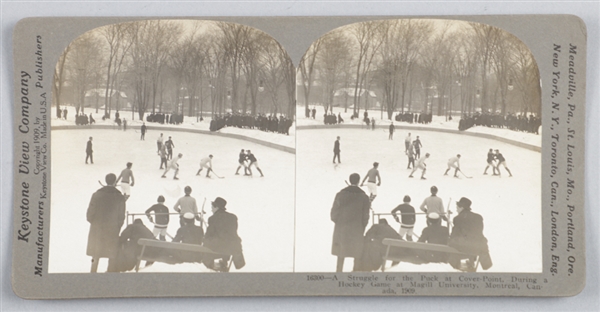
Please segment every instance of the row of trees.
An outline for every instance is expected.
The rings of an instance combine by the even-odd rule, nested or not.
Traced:
[[[345,87],[350,100],[343,101],[344,108],[352,107],[354,113],[358,113],[361,108],[370,109],[369,97],[361,96],[364,90],[374,90],[380,103],[390,119],[395,112],[414,111],[447,115],[452,112],[471,113],[477,110],[505,113],[541,114],[541,93],[538,67],[529,50],[518,38],[498,28],[483,24],[454,21],[442,21],[411,19],[372,21],[349,25],[330,32],[313,43],[300,62],[298,74],[304,105],[308,108],[310,103],[321,103],[326,111],[332,109],[335,91]]]
[[[122,94],[127,94],[127,101],[132,104],[132,118],[136,109],[141,120],[146,112],[159,112],[176,113],[197,116],[205,111],[215,114],[223,114],[227,111],[247,113],[283,114],[292,115],[295,109],[295,69],[286,52],[274,39],[263,32],[243,25],[223,22],[148,20],[110,25],[87,32],[72,42],[61,56],[56,66],[53,89],[54,103],[59,107],[70,100],[76,107],[77,112],[84,110],[87,94],[91,90],[103,90],[95,99],[96,113],[103,105],[105,115],[120,108],[124,101]]]

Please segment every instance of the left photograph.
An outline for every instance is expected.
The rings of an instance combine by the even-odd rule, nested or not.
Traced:
[[[266,33],[247,26],[225,22],[181,20],[144,20],[110,25],[84,33],[68,45],[56,64],[52,88],[51,149],[51,201],[48,273],[161,272],[294,272],[295,141],[295,67],[282,46]]]

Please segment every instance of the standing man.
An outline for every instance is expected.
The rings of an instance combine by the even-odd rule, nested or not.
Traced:
[[[408,133],[407,137],[405,139],[405,154],[408,154],[408,149],[409,149],[412,142],[411,133]]]
[[[165,143],[167,149],[168,155],[168,159],[172,159],[173,157],[173,148],[175,147],[173,142],[171,138],[171,136],[169,136],[169,138]]]
[[[370,196],[369,194],[370,203],[374,200],[377,195],[377,186],[380,186],[381,182],[381,179],[379,174],[378,167],[379,163],[378,162],[374,162],[373,164],[373,168],[370,169],[365,176],[362,182],[361,183],[361,188],[364,184],[365,180],[367,180],[368,178],[367,186],[369,190]]]
[[[141,140],[145,140],[145,133],[147,132],[147,128],[145,124],[145,122],[143,122],[143,125],[141,127]]]
[[[486,175],[487,175],[487,171],[490,166],[493,168],[493,175],[498,175],[496,171],[497,171],[497,168],[495,164],[494,163],[495,159],[495,155],[492,148],[490,148],[487,154],[487,165],[485,169],[483,174]]]
[[[219,254],[226,255],[225,257],[211,254],[204,255],[203,262],[207,268],[226,273],[229,269],[227,265],[228,260],[232,255],[234,265],[236,269],[241,269],[245,264],[241,243],[241,239],[238,235],[237,231],[238,227],[238,219],[236,215],[226,211],[226,207],[227,201],[221,197],[217,197],[212,203],[211,208],[213,215],[208,220],[208,225],[204,239],[204,246]],[[219,261],[215,264],[215,260]]]
[[[438,189],[435,185],[430,188],[431,195],[424,200],[419,209],[424,212],[428,215],[432,213],[437,213],[443,220],[447,221],[446,212],[441,198],[437,196]]]
[[[117,184],[121,181],[120,187],[126,201],[130,196],[131,192],[130,190],[130,186],[134,186],[134,178],[133,173],[131,169],[132,167],[132,163],[128,162],[125,169],[123,169],[116,181]],[[130,180],[131,178],[131,182],[130,184]]]
[[[163,134],[162,132],[157,140],[157,154],[160,154],[161,147],[163,146],[164,139]]]
[[[364,232],[369,219],[370,200],[363,190],[358,187],[360,179],[360,174],[354,173],[349,176],[350,185],[336,194],[330,215],[331,219],[335,224],[333,236],[332,249],[332,255],[337,256],[336,272],[342,272],[345,258],[348,257],[354,258],[354,266],[353,271],[361,271],[360,259],[363,251],[364,237]]]
[[[167,154],[166,147],[163,145],[162,144],[159,150],[159,154],[161,158],[161,162],[160,167],[159,169],[163,169],[163,163],[166,170],[167,164]]]
[[[191,197],[192,190],[190,186],[185,186],[184,191],[185,195],[177,200],[173,208],[173,209],[180,214],[180,224],[182,227],[185,223],[184,216],[187,213],[192,213],[195,219],[199,221],[203,220],[198,213],[197,203],[195,198]]]
[[[421,179],[425,180],[426,179],[424,176],[426,172],[426,165],[425,161],[429,158],[430,154],[428,153],[426,153],[425,157],[418,160],[416,166],[415,165],[410,175],[409,174],[409,178],[413,178],[413,176],[414,172],[418,169],[422,169],[422,172]]]
[[[392,210],[391,212],[395,220],[401,224],[399,233],[401,238],[406,235],[406,241],[413,241],[412,239],[414,226],[416,219],[415,211],[414,207],[410,205],[411,200],[410,196],[406,195],[403,199],[403,204],[401,204]],[[401,220],[396,213],[400,212]]]
[[[256,157],[252,154],[250,150],[247,150],[247,155],[248,159],[250,162],[248,166],[248,170],[251,176],[252,174],[251,167],[254,165],[261,175],[261,177],[265,177],[264,176],[261,170],[258,165]]]
[[[208,157],[205,157],[201,159],[200,163],[200,167],[196,175],[200,175],[200,174],[203,169],[203,168],[207,168],[207,172],[206,177],[208,178],[210,177],[210,173],[212,170],[212,161],[213,155],[209,155]]]
[[[88,158],[91,162],[92,165],[93,163],[93,156],[92,139],[94,138],[90,137],[86,145],[86,158],[85,163],[88,164]]]
[[[244,150],[245,149],[241,149],[241,152],[240,152],[238,161],[239,165],[237,169],[235,174],[238,175],[239,175],[239,171],[242,166],[244,169],[244,175],[246,176],[250,175],[248,173],[248,167],[246,164],[247,156]]]
[[[512,177],[512,174],[509,169],[506,165],[506,161],[502,154],[500,153],[498,149],[496,149],[495,152],[496,152],[495,157],[496,158],[498,162],[496,168],[497,168],[497,172],[499,176],[501,175],[500,166],[503,166],[509,174],[509,177]]]
[[[416,159],[420,159],[420,150],[422,146],[419,136],[418,135],[413,143],[415,151],[415,157]]]
[[[173,159],[168,166],[167,165],[165,171],[161,177],[166,179],[166,175],[170,169],[174,169],[175,171],[173,178],[174,180],[178,180],[177,175],[179,171],[179,169],[178,160],[182,158],[183,154],[179,153],[177,158]]]
[[[337,157],[338,163],[341,163],[340,156],[341,149],[340,148],[340,138],[341,137],[337,136],[337,140],[334,143],[334,147],[333,151],[334,153],[333,162],[335,165],[335,161]]]
[[[63,116],[65,120],[67,120],[67,116],[68,110],[67,112],[66,106],[63,110]]]
[[[391,140],[393,140],[393,134],[395,130],[395,126],[394,126],[393,122],[392,122],[389,127],[389,135],[388,139]]]
[[[460,153],[455,156],[457,157],[451,157],[448,161],[448,167],[444,174],[445,175],[447,175],[448,171],[450,171],[452,167],[453,168],[455,169],[454,176],[456,178],[458,178],[458,174],[457,176],[458,171],[460,171],[460,166],[459,161],[461,157]]]
[[[456,204],[458,214],[453,220],[453,226],[448,245],[462,252],[477,255],[484,270],[488,269],[493,265],[489,254],[488,242],[483,233],[484,224],[482,216],[471,211],[471,206],[472,202],[468,198],[462,197]],[[454,268],[465,271],[473,272],[477,269],[474,265],[475,257],[469,258],[463,266],[461,263],[461,257],[458,255],[450,255],[449,262]]]
[[[127,122],[125,118],[123,118],[123,130],[126,131],[127,127]]]
[[[167,227],[170,219],[168,207],[164,206],[165,199],[161,194],[157,200],[157,204],[155,204],[146,210],[145,214],[148,218],[150,222],[154,223],[153,233],[154,238],[158,235],[161,241],[166,241],[165,237],[167,234]],[[150,213],[154,212],[155,219]]]
[[[412,143],[407,152],[408,162],[407,169],[410,169],[415,167],[415,153],[413,148],[414,142]],[[412,164],[412,168],[411,166]]]
[[[371,122],[372,129],[373,131],[375,130],[375,126],[376,126],[374,117],[372,117]]]
[[[98,268],[99,258],[109,258],[108,272],[114,272],[117,270],[113,266],[117,256],[119,243],[119,233],[125,219],[125,198],[116,188],[116,174],[110,173],[105,176],[105,181],[107,185],[102,187],[93,194],[86,214],[87,220],[90,224],[90,228],[86,254],[92,257],[91,273],[96,273]]]

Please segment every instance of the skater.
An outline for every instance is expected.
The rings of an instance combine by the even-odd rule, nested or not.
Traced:
[[[389,127],[389,135],[388,139],[391,140],[393,140],[393,134],[395,130],[395,126],[394,126],[393,122],[392,122]]]
[[[143,125],[141,127],[141,140],[145,140],[145,133],[147,132],[147,128],[145,124],[145,122],[143,122]]]
[[[89,121],[90,125],[95,123],[95,119],[93,117],[91,112],[89,116]]]
[[[63,116],[65,120],[67,120],[67,116],[68,112],[66,108],[66,106],[63,110]]]
[[[236,171],[235,175],[239,175],[239,171],[243,166],[244,170],[244,174],[245,176],[249,176],[250,175],[248,172],[248,167],[246,163],[247,159],[247,156],[244,150],[245,149],[241,149],[241,152],[240,152],[238,161],[239,165]]]
[[[407,169],[410,169],[415,167],[415,155],[413,147],[414,144],[410,144],[412,145],[410,146],[407,153],[408,161]],[[412,164],[412,168],[411,166]]]
[[[125,118],[123,118],[123,130],[126,131],[127,127],[127,122]]]
[[[153,205],[145,211],[145,215],[148,217],[149,221],[154,224],[153,233],[154,237],[158,236],[161,241],[166,241],[167,229],[168,224],[170,219],[168,207],[164,206],[165,200],[164,196],[158,195],[157,203]],[[155,217],[153,220],[151,213],[154,212]]]
[[[167,149],[168,155],[168,159],[172,159],[173,157],[173,149],[175,146],[173,141],[172,140],[171,136],[169,136],[169,138],[165,143]]]
[[[187,213],[192,213],[195,219],[199,221],[203,220],[198,213],[197,203],[195,198],[191,197],[192,188],[189,186],[185,186],[184,191],[185,195],[177,200],[173,208],[177,212],[180,214],[180,226],[183,226],[185,224],[184,215]]]
[[[365,176],[360,186],[362,187],[364,185],[364,181],[368,179],[367,186],[369,190],[370,196],[369,194],[370,203],[374,200],[377,195],[377,186],[381,186],[381,179],[379,174],[378,167],[379,163],[378,162],[374,162],[373,164],[373,168],[370,169]]]
[[[407,241],[412,241],[413,231],[416,218],[415,211],[414,207],[410,205],[411,200],[410,196],[406,195],[403,199],[403,204],[401,204],[392,210],[391,213],[396,221],[401,224],[399,232],[401,238],[405,236]],[[401,220],[396,213],[400,212]]]
[[[164,133],[161,133],[157,140],[157,154],[160,154],[161,147],[163,146],[164,139],[163,134]]]
[[[248,166],[248,170],[251,176],[252,174],[251,167],[254,165],[261,175],[261,177],[264,177],[263,173],[259,167],[258,164],[256,157],[252,154],[250,150],[247,150],[247,155],[248,159],[250,162]]]
[[[183,223],[172,240],[173,243],[181,243],[197,245],[202,245],[204,238],[204,231],[202,227],[195,225],[195,222],[193,213],[188,212],[183,215]],[[176,259],[182,262],[196,262],[201,263],[202,261],[203,255],[198,253],[187,251],[176,251],[173,255]]]
[[[424,200],[419,209],[427,214],[436,213],[445,221],[448,221],[442,199],[437,196],[438,189],[435,185],[430,188],[431,195]]]
[[[182,158],[183,154],[179,153],[177,158],[173,159],[167,167],[166,165],[165,171],[161,177],[166,179],[166,175],[170,169],[174,169],[175,171],[173,178],[174,180],[178,180],[177,175],[179,171],[179,169],[178,160]]]
[[[238,225],[238,219],[236,215],[228,212],[226,208],[227,201],[221,197],[217,197],[211,204],[212,215],[208,220],[208,225],[204,239],[204,246],[215,252],[225,256],[219,256],[212,254],[205,254],[203,258],[203,262],[207,268],[222,272],[228,272],[229,270],[227,263],[231,255],[235,269],[240,269],[245,266],[245,262],[242,249],[241,240],[237,233]]]
[[[360,260],[363,252],[364,236],[365,229],[369,220],[370,200],[363,190],[358,187],[360,179],[360,174],[354,173],[349,176],[350,185],[340,191],[336,194],[330,215],[332,220],[335,224],[334,229],[332,245],[332,255],[337,256],[336,272],[342,272],[345,258],[349,257],[354,259],[354,266],[353,271],[362,271]]]
[[[444,174],[444,176],[448,174],[448,170],[449,171],[453,168],[455,169],[454,176],[456,178],[458,178],[458,174],[457,176],[458,171],[460,171],[460,165],[459,161],[461,157],[460,153],[455,156],[457,157],[451,157],[448,161],[448,167]]]
[[[213,155],[209,155],[208,157],[205,157],[201,159],[200,163],[200,167],[196,175],[200,175],[201,171],[205,168],[207,169],[206,177],[209,178],[210,178],[210,173],[212,170],[212,161]]]
[[[415,151],[415,159],[420,159],[420,150],[422,146],[419,136],[418,135],[413,143],[413,144]]]
[[[429,158],[430,154],[428,153],[426,153],[424,158],[420,158],[417,162],[416,167],[415,165],[410,175],[409,174],[409,178],[413,178],[413,176],[414,172],[418,169],[422,169],[422,172],[421,179],[425,180],[426,178],[424,177],[426,172],[426,165],[425,161]]]
[[[502,165],[506,170],[509,174],[509,177],[512,177],[512,174],[509,169],[506,165],[506,161],[502,154],[500,153],[498,149],[496,149],[495,152],[495,158],[496,158],[498,162],[496,166],[497,170],[498,176],[501,176],[501,172],[499,167]]]
[[[166,169],[167,165],[167,154],[166,147],[163,145],[162,145],[159,150],[159,154],[161,158],[161,162],[159,170],[160,169],[164,169],[163,167],[163,163]]]
[[[93,138],[91,137],[89,137],[89,139],[86,145],[86,158],[85,163],[88,164],[88,158],[91,162],[91,164],[94,164],[93,159],[93,151],[92,142]]]
[[[412,142],[411,133],[408,133],[407,137],[405,139],[405,154],[408,154],[408,149],[409,149]]]
[[[120,185],[122,193],[125,197],[126,202],[131,193],[130,188],[130,187],[134,186],[134,178],[133,173],[131,169],[132,167],[132,163],[128,162],[125,169],[123,169],[116,181],[117,185],[118,184],[120,180],[121,184]],[[131,182],[129,181],[131,178]]]
[[[93,194],[86,214],[87,220],[90,224],[86,254],[92,257],[91,273],[96,273],[97,271],[100,258],[109,258],[109,263],[107,272],[117,272],[113,265],[118,253],[119,239],[120,230],[124,222],[126,206],[124,197],[116,188],[116,175],[112,173],[108,173],[105,178],[106,185],[99,189]]]
[[[371,119],[371,124],[373,132],[375,129],[376,125],[374,117]]]
[[[492,265],[492,261],[489,253],[488,242],[483,233],[484,224],[482,216],[472,212],[471,207],[472,202],[468,198],[462,197],[456,204],[458,214],[453,220],[453,226],[448,245],[462,252],[479,256],[479,262],[484,270],[489,269]],[[456,269],[463,271],[473,272],[476,270],[475,263],[475,257],[468,258],[464,264],[460,255],[453,255],[449,257],[449,263]]]
[[[487,175],[487,171],[490,166],[492,167],[493,171],[493,175],[498,175],[497,172],[497,168],[495,162],[496,157],[492,148],[490,148],[487,154],[487,165],[485,169],[483,174],[486,175]]]
[[[337,136],[337,140],[334,143],[334,147],[333,151],[334,153],[333,162],[335,165],[335,161],[337,157],[338,163],[341,163],[340,156],[341,149],[340,148],[340,136]]]
[[[424,228],[421,235],[417,242],[424,243],[443,245],[447,245],[449,237],[449,229],[445,226],[441,226],[441,220],[439,214],[434,212],[427,215],[428,227]],[[447,254],[442,252],[428,251],[424,251],[419,254],[419,258],[423,260],[425,263],[434,262],[439,262],[446,263],[448,258]]]

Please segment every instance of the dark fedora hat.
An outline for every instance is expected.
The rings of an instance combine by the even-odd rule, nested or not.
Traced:
[[[463,197],[457,202],[456,202],[458,206],[466,209],[470,209],[471,207],[472,201],[465,197]]]
[[[227,201],[224,199],[220,197],[218,197],[211,203],[216,207],[221,208],[225,208]]]

